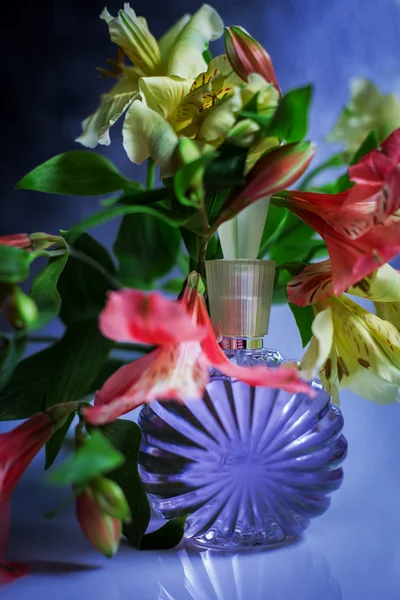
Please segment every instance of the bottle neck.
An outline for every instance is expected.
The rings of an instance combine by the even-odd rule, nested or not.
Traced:
[[[224,350],[244,350],[251,349],[251,350],[264,348],[264,337],[253,337],[249,338],[239,337],[229,337],[227,336],[222,339],[221,345]]]

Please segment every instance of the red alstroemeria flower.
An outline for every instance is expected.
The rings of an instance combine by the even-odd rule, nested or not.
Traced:
[[[359,229],[354,235],[361,235],[378,223],[385,224],[395,221],[400,222],[400,173],[399,169],[400,159],[400,129],[396,129],[381,145],[380,148],[372,151],[360,159],[358,163],[349,167],[348,172],[350,180],[358,185],[349,190],[348,197],[343,207],[344,211],[350,210],[359,214]]]
[[[10,525],[10,502],[12,493],[23,474],[33,459],[58,428],[64,423],[67,416],[77,408],[77,403],[73,402],[62,405],[56,405],[47,411],[35,415],[10,432],[0,434],[0,584],[8,583],[30,571],[26,566],[5,561],[4,556],[8,544]]]
[[[136,290],[124,290],[110,293],[107,304],[100,316],[100,329],[105,336],[117,341],[157,344],[157,348],[145,357],[123,367],[110,377],[96,396],[94,406],[84,410],[88,421],[94,424],[103,424],[114,420],[142,404],[157,399],[200,398],[209,379],[209,367],[213,366],[226,375],[256,386],[279,387],[289,391],[311,393],[310,387],[299,377],[297,368],[293,365],[276,368],[259,367],[247,368],[235,365],[226,357],[216,340],[212,324],[209,318],[203,297],[199,294],[197,273],[189,276],[189,282],[197,281],[194,286],[188,284],[179,302],[168,300],[157,293],[146,294]]]
[[[360,230],[364,229],[365,222],[362,215],[357,212],[357,207],[353,205],[348,205],[349,194],[353,189],[334,195],[322,194],[310,192],[289,191],[284,199],[279,199],[279,204],[288,208],[309,225],[323,238],[326,243],[332,266],[332,292],[338,296],[355,283],[374,271],[380,266],[390,260],[400,252],[400,222],[390,217],[383,223],[377,223],[373,225],[363,234],[359,235]]]
[[[325,300],[333,294],[332,287],[332,272],[331,261],[328,259],[317,263],[309,264],[288,283],[287,288],[288,301],[299,306],[305,306],[314,304]]]
[[[24,249],[31,249],[31,240],[28,234],[11,234],[13,235],[0,236],[0,245],[12,246]]]

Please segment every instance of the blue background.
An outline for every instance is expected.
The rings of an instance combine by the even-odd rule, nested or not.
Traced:
[[[37,459],[16,492],[13,507],[13,534],[10,557],[33,563],[34,575],[1,590],[1,598],[15,600],[55,595],[60,600],[87,597],[101,600],[150,599],[250,600],[397,600],[400,596],[400,518],[399,514],[400,480],[398,464],[400,407],[371,404],[347,392],[341,400],[350,452],[345,465],[345,483],[333,499],[331,510],[314,523],[302,544],[271,553],[228,557],[178,553],[137,553],[125,546],[112,563],[94,553],[76,525],[72,509],[52,521],[42,521],[42,514],[56,505],[63,492],[50,491],[41,478],[42,456]],[[13,190],[14,183],[34,166],[53,155],[77,147],[73,141],[80,131],[80,120],[96,108],[99,92],[107,90],[108,82],[97,78],[94,69],[114,53],[105,24],[97,19],[104,2],[61,1],[36,4],[25,2],[2,9],[4,84],[5,109],[2,115],[2,192],[0,208],[0,234],[22,231],[66,229],[95,208],[97,200],[48,196]],[[320,143],[319,158],[324,159],[330,148],[323,143],[348,97],[348,79],[353,76],[368,76],[385,92],[400,92],[400,3],[396,0],[276,0],[248,2],[221,0],[214,3],[227,24],[241,24],[265,45],[272,56],[279,82],[284,90],[310,82],[316,84],[309,136]],[[184,12],[198,9],[197,1],[139,0],[132,7],[149,19],[153,31],[159,35]],[[301,355],[301,346],[295,326],[285,307],[276,307],[273,312],[269,345],[280,349],[288,357]],[[113,144],[104,151],[126,175],[134,177],[136,172],[121,150],[119,130],[112,131]],[[99,229],[99,238],[110,245],[114,227]],[[121,4],[109,1],[108,9],[114,14]]]

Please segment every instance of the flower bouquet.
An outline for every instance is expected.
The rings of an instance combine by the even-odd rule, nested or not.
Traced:
[[[226,27],[213,7],[204,4],[194,15],[185,15],[157,41],[145,21],[128,4],[114,17],[105,9],[102,15],[118,54],[100,74],[113,82],[96,111],[83,122],[83,132],[76,140],[88,148],[110,144],[110,130],[117,121],[122,122],[123,147],[133,164],[147,163],[145,184],[124,176],[112,162],[92,150],[77,150],[52,158],[23,177],[16,188],[55,194],[100,197],[98,210],[67,231],[8,235],[0,238],[0,303],[8,322],[0,347],[0,420],[24,420],[15,430],[0,434],[0,584],[24,575],[28,568],[6,559],[11,494],[35,454],[46,447],[46,470],[53,465],[70,430],[74,433],[72,452],[47,475],[50,482],[72,488],[78,521],[86,537],[99,551],[110,557],[117,551],[122,533],[136,549],[171,548],[180,542],[192,512],[202,508],[197,491],[215,485],[208,480],[194,486],[190,502],[173,511],[168,486],[156,493],[158,482],[185,485],[182,448],[191,445],[190,463],[201,461],[198,449],[206,449],[200,406],[213,415],[208,432],[216,438],[222,432],[230,447],[220,466],[254,463],[244,442],[259,422],[240,414],[244,389],[253,411],[269,409],[257,438],[272,472],[271,447],[280,452],[296,443],[302,455],[285,455],[291,472],[302,458],[302,472],[292,480],[272,478],[241,501],[224,531],[237,535],[244,503],[257,505],[256,519],[269,515],[266,545],[285,540],[328,507],[327,493],[340,485],[342,474],[339,465],[346,451],[339,408],[339,391],[346,387],[379,404],[400,400],[400,275],[387,263],[400,252],[400,124],[398,99],[382,96],[365,80],[353,83],[353,99],[340,118],[331,139],[345,141],[347,148],[306,173],[317,147],[305,139],[312,86],[281,92],[269,53],[241,27]],[[267,333],[270,304],[288,302],[306,350],[300,363],[288,361],[256,344]],[[116,218],[121,220],[111,253],[87,232]],[[155,509],[170,520],[159,530],[147,533],[151,513],[146,489],[155,500]],[[47,339],[39,331],[56,317],[65,325],[61,339]],[[224,35],[225,53],[213,57],[209,44]],[[140,426],[131,420],[118,418],[143,405]],[[325,168],[341,171],[336,181],[320,183]],[[42,265],[27,291],[30,266],[36,260]],[[256,496],[274,489],[274,500],[257,504]],[[376,312],[369,311],[352,298],[372,299]],[[24,357],[27,346],[45,341],[45,348]],[[169,473],[167,477],[150,462],[156,455]],[[175,438],[171,423],[183,423]],[[220,409],[224,393],[229,411]],[[280,428],[271,428],[275,412]]]

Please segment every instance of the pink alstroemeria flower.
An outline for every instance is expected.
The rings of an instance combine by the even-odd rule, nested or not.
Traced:
[[[67,416],[77,408],[77,402],[73,402],[60,405],[56,405],[47,411],[35,415],[10,432],[0,434],[0,584],[11,582],[27,573],[29,568],[23,565],[6,561],[4,557],[8,543],[10,527],[10,503],[12,493],[28,466],[44,445],[58,428],[64,423]]]
[[[179,302],[168,300],[156,292],[147,294],[134,290],[124,290],[110,293],[107,304],[100,316],[100,329],[106,337],[117,341],[157,345],[156,349],[143,358],[124,366],[112,375],[96,395],[94,406],[84,410],[87,421],[97,425],[112,421],[142,404],[157,399],[200,398],[209,379],[209,367],[213,366],[226,375],[243,381],[255,386],[278,387],[293,392],[311,393],[310,387],[299,377],[297,367],[293,365],[276,368],[259,367],[247,368],[235,365],[226,357],[216,340],[203,297],[198,293],[198,274],[191,274],[188,282],[195,282],[193,286],[188,284]]]
[[[267,82],[272,84],[279,92],[281,92],[274,70],[271,58],[267,51],[243,28],[239,26],[226,27],[224,34],[225,51],[229,61],[236,74],[247,82],[249,74],[256,73],[262,76]]]

